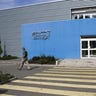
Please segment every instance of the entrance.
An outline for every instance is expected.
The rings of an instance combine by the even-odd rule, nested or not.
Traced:
[[[96,59],[96,37],[81,37],[81,58],[94,58],[95,57]]]

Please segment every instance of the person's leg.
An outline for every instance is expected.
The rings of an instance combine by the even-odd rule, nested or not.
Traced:
[[[22,62],[19,67],[20,71],[23,67],[25,62],[26,62],[26,58],[25,60],[23,57]]]
[[[30,69],[30,65],[28,61],[29,60],[26,60],[27,68],[28,69]]]

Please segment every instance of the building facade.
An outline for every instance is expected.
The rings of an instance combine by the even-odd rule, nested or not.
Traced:
[[[21,49],[23,45],[24,47],[27,47],[25,46],[26,44],[24,45],[24,42],[22,40],[24,40],[23,36],[24,37],[24,35],[23,32],[25,32],[24,29],[26,30],[29,30],[24,28],[25,28],[27,28],[26,26],[34,26],[34,24],[37,24],[37,26],[42,26],[42,24],[45,24],[47,26],[48,25],[49,26],[49,29],[48,28],[47,29],[44,27],[44,29],[42,29],[43,27],[40,27],[35,30],[31,29],[31,32],[33,32],[33,33],[35,32],[37,35],[35,35],[35,36],[37,36],[37,37],[34,37],[34,34],[33,35],[29,32],[28,35],[31,34],[30,36],[31,36],[31,38],[33,38],[34,37],[36,39],[36,38],[38,39],[39,38],[40,39],[42,36],[40,37],[37,36],[38,34],[40,35],[39,32],[44,33],[43,35],[45,34],[46,35],[47,34],[48,36],[50,35],[50,38],[51,38],[51,36],[53,36],[53,39],[57,39],[58,40],[59,39],[59,37],[58,37],[58,39],[55,36],[59,36],[59,34],[58,33],[61,30],[61,35],[60,35],[62,38],[60,38],[60,41],[58,41],[59,44],[60,42],[63,44],[63,42],[65,42],[65,41],[63,41],[64,39],[63,39],[63,34],[65,36],[65,32],[67,36],[69,34],[69,37],[70,37],[70,35],[74,34],[74,32],[71,31],[71,28],[73,31],[77,31],[75,30],[77,28],[79,32],[78,33],[79,35],[77,36],[76,38],[78,37],[79,38],[79,41],[78,44],[79,44],[79,46],[74,45],[76,47],[75,49],[73,49],[73,50],[76,50],[76,52],[79,52],[79,53],[72,53],[71,51],[68,51],[71,52],[70,54],[74,54],[74,56],[72,55],[67,56],[68,54],[66,53],[66,54],[64,54],[66,52],[71,49],[68,49],[67,51],[64,51],[64,53],[62,54],[62,56],[58,54],[55,54],[57,50],[54,50],[54,48],[52,50],[50,50],[51,48],[48,49],[49,51],[47,51],[47,53],[45,55],[48,54],[48,55],[56,55],[56,57],[58,57],[58,58],[82,58],[82,57],[87,57],[87,58],[90,58],[90,57],[95,57],[95,51],[94,52],[90,50],[95,50],[95,45],[94,45],[96,41],[95,40],[96,38],[95,38],[95,29],[94,26],[95,26],[95,18],[96,18],[96,0],[63,0],[63,1],[58,1],[58,2],[44,3],[44,4],[36,4],[36,5],[24,6],[25,7],[13,8],[13,9],[6,9],[6,10],[2,10],[0,11],[0,38],[2,43],[2,48],[6,50],[6,54],[10,55],[21,56]],[[44,49],[41,48],[41,51],[37,48],[41,53],[40,54],[37,54],[32,51],[32,54],[34,54],[34,55],[41,55],[44,54],[45,51],[44,52],[42,52],[43,50],[47,50],[46,48]],[[51,27],[53,26],[54,28],[56,28],[54,30],[57,30],[58,27],[58,32],[56,31],[56,33],[54,33],[54,36],[53,36],[52,30],[50,30]],[[86,30],[87,33],[86,34],[84,34],[83,33],[81,34],[80,29],[83,32],[86,32],[82,30]],[[71,40],[69,39],[66,41],[66,44],[64,43],[64,45],[69,46],[69,45],[67,45],[67,42],[69,42]],[[63,52],[63,48],[62,49],[57,49],[60,50],[60,53],[62,53]],[[54,23],[55,21],[57,27],[54,27],[56,25],[54,24],[54,26],[52,25],[52,23]],[[89,31],[87,30],[87,22],[88,22],[88,24],[89,24],[88,26]],[[48,22],[50,22],[52,26],[50,27]],[[63,24],[62,23],[64,23],[64,26],[66,26],[67,27],[67,29],[65,27],[63,28]],[[82,45],[82,47],[80,47],[81,45],[80,42],[82,42],[83,45]],[[69,22],[69,23],[71,26],[68,27],[68,24],[67,24]],[[90,25],[93,21],[94,25],[92,24],[92,25]],[[31,49],[28,49],[29,52],[31,51]],[[54,40],[55,44],[56,44],[57,41],[56,42]],[[70,23],[72,23],[73,25],[71,25]],[[78,26],[80,27],[79,29],[78,29]],[[30,31],[30,27],[28,27]],[[59,23],[61,26],[58,25]],[[30,59],[31,55],[29,56]],[[92,22],[89,24],[89,22]],[[79,23],[80,23],[81,25],[79,25]],[[74,27],[76,25],[77,27]],[[63,33],[63,30],[64,30],[64,33]],[[58,35],[55,35],[55,34],[58,34]],[[36,42],[39,40],[36,40]],[[56,46],[58,48],[59,46]],[[54,53],[54,54],[51,54],[51,53]],[[90,28],[89,25],[91,26]],[[94,19],[92,19],[93,17]],[[79,21],[78,19],[80,19]],[[72,20],[71,22],[70,20]],[[82,20],[84,20],[83,22]],[[67,23],[65,24],[65,22]],[[73,24],[72,22],[74,22]],[[76,24],[78,24],[78,26]],[[72,28],[71,26],[73,26]],[[47,32],[49,32],[48,34]],[[90,32],[92,32],[92,34]],[[32,39],[33,41],[34,39]],[[45,44],[46,46],[48,46]],[[28,24],[31,23],[31,24]],[[85,24],[86,24],[86,27]],[[27,33],[26,33],[27,36]],[[40,41],[40,42],[43,40]],[[27,45],[30,46],[30,45]],[[31,48],[31,47],[28,47]],[[94,55],[94,56],[91,55]],[[83,26],[84,25],[84,27]],[[24,27],[25,26],[25,28]],[[91,30],[92,29],[92,31]],[[45,40],[44,41],[45,42]]]
[[[73,59],[86,58],[96,58],[96,29],[95,25],[96,23],[96,19],[87,19],[83,20],[83,19],[81,20],[66,20],[50,22],[43,22],[39,23],[25,24],[22,25],[22,46],[26,48],[27,49],[29,54],[29,58],[33,57],[34,56],[46,55],[49,56],[55,56],[57,58],[67,59],[69,58]]]

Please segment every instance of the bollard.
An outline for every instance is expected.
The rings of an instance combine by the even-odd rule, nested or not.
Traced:
[[[58,61],[56,61],[56,65],[58,65]]]

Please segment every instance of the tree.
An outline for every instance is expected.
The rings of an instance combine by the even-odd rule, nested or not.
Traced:
[[[1,40],[0,43],[0,58],[1,56],[1,55],[3,51],[1,45]]]

